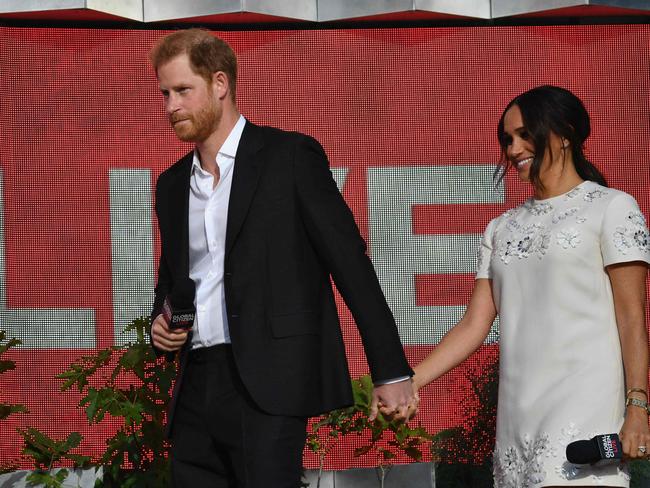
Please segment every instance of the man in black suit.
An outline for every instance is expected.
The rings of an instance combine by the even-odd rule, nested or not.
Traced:
[[[330,277],[332,277],[357,322],[374,382],[374,408],[408,420],[418,402],[411,385],[412,372],[405,359],[392,314],[388,308],[354,219],[335,185],[323,150],[317,141],[305,135],[252,124],[238,113],[235,100],[237,60],[229,45],[205,31],[192,28],[164,37],[150,53],[170,121],[180,140],[195,142],[195,149],[159,176],[156,191],[156,210],[161,238],[161,254],[152,319],[152,342],[157,351],[171,355],[180,350],[181,371],[176,385],[169,417],[174,485],[180,487],[296,488],[299,484],[307,417],[352,404],[349,375]],[[188,282],[195,288],[196,317],[190,330],[172,330],[161,312],[166,297],[185,293]]]

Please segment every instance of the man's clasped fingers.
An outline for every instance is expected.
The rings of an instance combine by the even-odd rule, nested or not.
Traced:
[[[416,403],[410,403],[406,404],[403,404],[397,407],[391,407],[380,405],[379,410],[384,416],[390,419],[407,422],[413,418],[414,418],[418,411],[418,407]]]
[[[178,329],[174,330],[170,329],[161,314],[153,322],[151,331],[152,341],[155,347],[163,351],[172,352],[179,350],[187,340],[188,332],[186,329]]]
[[[385,385],[376,387],[373,393],[373,404],[371,411],[370,420],[374,420],[377,412],[390,419],[407,422],[414,417],[417,412],[419,401],[419,396],[410,389],[410,380],[401,384]]]

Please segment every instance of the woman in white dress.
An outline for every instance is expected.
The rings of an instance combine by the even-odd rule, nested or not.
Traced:
[[[623,463],[601,467],[572,465],[566,461],[565,450],[568,443],[602,434],[619,433],[626,458],[644,457],[650,448],[647,405],[648,344],[645,320],[646,278],[650,261],[650,238],[646,223],[633,196],[607,187],[604,178],[583,154],[583,145],[590,132],[589,117],[581,101],[566,89],[544,85],[520,95],[507,106],[499,122],[498,135],[504,158],[504,171],[512,167],[523,181],[531,182],[533,197],[489,222],[482,240],[474,289],[465,314],[427,358],[415,367],[414,386],[417,390],[459,364],[483,343],[497,314],[500,319],[500,363],[496,445],[494,455],[495,486],[513,488],[564,486],[629,486],[629,480]]]

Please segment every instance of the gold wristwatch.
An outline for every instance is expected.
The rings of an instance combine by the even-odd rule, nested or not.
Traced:
[[[647,411],[646,412],[650,413],[650,409],[646,400],[638,399],[639,398],[628,397],[626,400],[626,406],[630,406],[631,405],[637,407],[642,408]]]

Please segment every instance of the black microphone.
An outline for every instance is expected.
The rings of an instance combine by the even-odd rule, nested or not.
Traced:
[[[165,298],[162,309],[162,313],[170,329],[188,329],[192,327],[195,319],[196,311],[194,304],[195,288],[195,284],[190,278],[179,283],[173,287],[171,293]]]
[[[567,445],[566,452],[566,457],[569,462],[575,464],[607,464],[620,461],[623,456],[623,452],[621,443],[617,434],[605,434],[593,437],[591,440],[581,440],[572,442]]]

